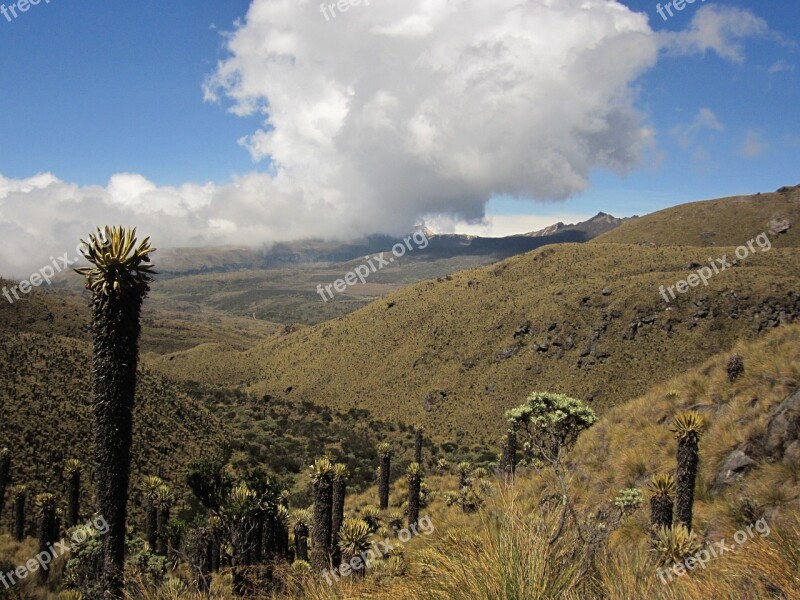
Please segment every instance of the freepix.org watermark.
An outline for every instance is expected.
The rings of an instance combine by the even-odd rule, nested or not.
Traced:
[[[337,2],[329,4],[324,2],[320,6],[320,11],[324,16],[326,21],[330,21],[329,11],[335,20],[337,16],[337,10],[342,13],[347,12],[350,8],[359,6],[363,3],[366,7],[370,5],[370,0],[338,0]]]
[[[89,539],[108,532],[109,526],[105,518],[101,516],[93,519],[82,526],[77,527],[73,530],[69,539],[60,541],[50,545],[48,549],[39,553],[36,557],[32,558],[22,565],[7,573],[0,572],[0,581],[7,589],[26,579],[28,575],[41,569],[47,571],[51,563],[64,554],[70,552],[74,546],[78,546]]]
[[[0,5],[0,12],[6,19],[10,23],[20,15],[17,13],[25,13],[29,10],[31,6],[38,6],[42,1],[46,4],[49,4],[51,0],[19,0],[18,1],[7,6],[4,4]]]
[[[661,285],[658,290],[666,303],[676,299],[676,293],[683,294],[687,292],[690,287],[696,287],[702,282],[704,286],[708,286],[708,281],[715,275],[734,265],[728,260],[728,255],[724,255],[720,258],[714,259],[708,258],[710,266],[705,266],[688,276],[686,280],[682,280],[673,285],[666,287]],[[772,244],[766,233],[762,233],[757,236],[735,250],[736,259],[743,260],[756,252],[756,244],[762,252],[766,252],[772,248]],[[668,291],[670,298],[666,295]]]
[[[672,10],[673,8],[678,11],[683,11],[687,4],[694,4],[696,0],[672,0],[664,5],[663,7],[661,3],[656,5],[656,12],[661,16],[664,21],[668,21],[667,12],[670,18],[674,16]],[[705,0],[700,0],[701,2],[705,2]]]
[[[349,562],[343,562],[338,568],[334,568],[330,571],[324,569],[322,576],[330,587],[341,578],[350,576],[352,573],[370,569],[373,563],[378,560],[390,555],[397,545],[390,543],[389,537],[373,543],[371,547],[357,556],[352,557]],[[421,535],[431,535],[435,530],[430,517],[426,515],[416,523],[412,523],[409,528],[400,530],[397,534],[397,539],[400,543],[405,544],[415,537]]]
[[[54,276],[58,273],[69,269],[73,264],[77,263],[81,259],[77,257],[71,260],[68,257],[68,252],[57,258],[50,256],[51,263],[43,267],[29,277],[29,279],[21,281],[9,290],[6,286],[2,288],[2,294],[10,304],[13,304],[15,299],[20,300],[19,292],[24,295],[28,294],[35,288],[40,286],[44,283],[50,285]],[[82,243],[76,248],[76,252],[80,255],[80,250],[84,247]]]
[[[408,236],[393,246],[391,251],[393,256],[384,259],[385,252],[372,258],[366,257],[367,263],[359,266],[352,271],[347,273],[343,278],[323,287],[321,283],[315,289],[325,302],[333,298],[332,288],[339,293],[344,292],[348,286],[354,285],[359,282],[363,284],[370,275],[395,262],[395,258],[402,258],[407,252],[415,249],[410,242],[416,242],[416,249],[425,249],[430,241],[422,230],[417,230],[412,235]]]
[[[728,552],[734,553],[754,537],[753,529],[763,538],[769,536],[771,530],[766,520],[762,518],[743,529],[736,532],[733,537],[735,541],[731,544],[727,544],[725,539],[715,542],[710,542],[702,549],[678,563],[667,569],[657,569],[657,574],[662,584],[666,585],[673,580],[673,575],[680,577],[700,566],[705,569],[708,562],[715,558],[723,557]]]

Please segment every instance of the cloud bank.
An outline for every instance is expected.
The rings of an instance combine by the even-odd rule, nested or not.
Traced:
[[[263,165],[263,172],[243,174],[228,185],[188,183],[179,187],[159,187],[138,174],[120,173],[104,186],[78,187],[45,173],[25,180],[0,179],[0,274],[23,275],[48,262],[47,257],[75,247],[75,241],[102,223],[135,224],[159,246],[257,245],[308,237],[345,239],[378,232],[396,234],[409,231],[421,218],[479,222],[491,196],[504,195],[555,202],[586,190],[590,171],[600,168],[623,173],[635,167],[654,135],[635,106],[634,82],[655,63],[665,46],[685,52],[713,50],[735,61],[740,56],[736,39],[762,31],[753,20],[738,27],[702,8],[684,37],[665,38],[652,33],[645,14],[636,13],[614,0],[373,0],[326,19],[318,3],[307,0],[253,0],[246,16],[227,37],[227,54],[204,84],[205,99],[241,115],[260,115],[264,125],[239,142]]]

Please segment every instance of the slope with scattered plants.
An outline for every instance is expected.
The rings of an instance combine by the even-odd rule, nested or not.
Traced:
[[[501,416],[517,397],[533,387],[553,390],[586,400],[600,411],[645,392],[652,384],[684,371],[743,338],[755,338],[759,332],[800,316],[800,251],[788,248],[756,253],[667,305],[658,290],[685,278],[708,258],[707,248],[651,247],[610,244],[566,245],[544,248],[488,268],[459,272],[452,277],[412,286],[343,318],[273,337],[250,350],[238,353],[229,348],[205,346],[152,361],[152,367],[173,378],[243,385],[257,395],[276,394],[329,406],[341,411],[365,407],[384,420],[420,421],[442,439],[456,444],[485,442],[501,434]],[[732,248],[716,248],[715,254],[732,256]]]

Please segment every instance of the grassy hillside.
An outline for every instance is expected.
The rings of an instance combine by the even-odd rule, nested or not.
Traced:
[[[12,450],[14,482],[26,484],[35,492],[48,491],[62,496],[64,488],[62,468],[65,459],[76,458],[88,466],[91,462],[93,438],[93,416],[90,403],[91,354],[83,342],[51,335],[6,333],[0,334],[0,375],[4,383],[0,391],[0,445]],[[209,453],[222,453],[231,435],[224,425],[200,403],[181,393],[177,386],[159,375],[143,370],[140,374],[134,418],[134,435],[132,480],[136,483],[143,475],[158,474],[182,488],[182,476],[190,462]]]
[[[783,188],[778,192],[747,196],[732,197],[708,201],[688,203],[666,209],[626,223],[615,229],[596,238],[590,243],[610,243],[707,246],[738,246],[745,243],[759,233],[769,231],[769,224],[774,218],[788,219],[793,227],[786,233],[778,237],[776,245],[782,247],[800,245],[800,186]]]
[[[763,448],[767,427],[775,408],[800,388],[800,325],[776,329],[758,341],[738,344],[732,349],[743,357],[746,373],[734,383],[728,382],[725,366],[729,353],[720,354],[683,374],[652,388],[643,396],[611,410],[583,435],[569,455],[569,494],[583,523],[582,536],[570,521],[562,538],[551,546],[546,542],[557,524],[551,499],[556,482],[544,472],[521,466],[514,487],[503,487],[495,478],[483,496],[485,505],[478,514],[465,514],[457,507],[446,506],[446,495],[457,487],[455,476],[426,475],[432,501],[423,509],[435,531],[419,536],[403,547],[402,569],[390,562],[378,561],[364,581],[351,577],[329,587],[315,572],[303,579],[291,597],[319,600],[344,597],[354,599],[431,598],[446,600],[493,600],[497,598],[592,600],[661,600],[794,598],[800,596],[800,580],[795,576],[800,565],[800,473],[793,455],[767,457]],[[668,423],[677,412],[688,409],[700,410],[707,418],[707,430],[700,442],[700,467],[695,504],[695,532],[702,544],[724,542],[733,547],[737,533],[750,526],[753,533],[734,550],[709,560],[706,566],[662,584],[650,545],[647,483],[652,475],[674,470],[676,445]],[[730,485],[713,485],[724,459],[735,449],[745,449],[756,463]],[[629,517],[605,530],[599,523],[615,523],[612,501],[624,487],[641,489],[645,503]],[[356,516],[375,499],[375,488],[348,498],[348,512]],[[400,505],[404,486],[396,484],[390,509]],[[761,518],[768,529],[752,527]]]
[[[391,441],[396,454],[397,479],[412,458],[413,428],[408,422],[378,420],[369,410],[355,409],[342,413],[307,402],[290,401],[276,396],[257,399],[240,391],[216,386],[176,383],[143,368],[140,372],[134,426],[132,500],[134,509],[140,505],[139,485],[142,475],[157,474],[172,484],[178,498],[189,501],[190,495],[184,479],[192,461],[213,456],[226,458],[234,474],[260,465],[281,478],[292,489],[292,505],[309,504],[306,466],[324,451],[349,465],[353,490],[373,484],[378,463],[376,448],[381,441]],[[29,485],[33,494],[48,490],[63,500],[65,486],[62,469],[65,460],[76,457],[87,466],[91,464],[94,420],[90,402],[91,353],[84,341],[49,335],[6,332],[0,334],[0,376],[5,384],[0,390],[0,448],[7,447],[12,450],[14,482]],[[465,460],[483,464],[494,457],[478,448],[438,447],[434,449],[453,462]],[[6,523],[11,510],[0,516],[0,523]],[[94,498],[90,485],[87,501]]]
[[[551,246],[488,268],[459,272],[451,278],[414,285],[347,316],[286,335],[275,336],[245,352],[210,345],[155,360],[152,367],[175,378],[244,385],[256,394],[283,394],[345,411],[366,406],[382,419],[420,421],[445,441],[477,443],[491,439],[502,430],[501,415],[534,387],[563,392],[589,401],[600,410],[644,393],[655,382],[662,381],[733,345],[740,337],[755,337],[759,331],[800,316],[800,253],[794,248],[759,252],[711,279],[708,287],[693,288],[668,306],[659,294],[659,285],[671,285],[690,274],[684,267],[692,261],[705,262],[709,252],[702,248],[655,248],[610,244]],[[731,254],[732,249],[716,248],[715,255]]]
[[[266,321],[230,315],[194,304],[174,300],[165,301],[157,299],[148,299],[143,309],[141,347],[143,352],[165,353],[192,348],[203,343],[226,343],[241,349],[250,347],[260,340],[281,329],[281,325]],[[56,335],[86,341],[90,341],[89,326],[91,314],[86,297],[77,291],[41,288],[35,290],[11,304],[0,296],[0,330]],[[14,285],[8,281],[0,279],[0,288]]]
[[[326,453],[348,466],[351,474],[348,486],[355,491],[374,485],[379,462],[376,448],[381,441],[391,443],[395,457],[393,479],[401,479],[405,468],[413,459],[414,430],[412,425],[404,421],[390,422],[381,420],[368,410],[354,408],[344,413],[308,402],[296,402],[277,396],[253,397],[241,392],[198,384],[183,384],[182,389],[192,398],[200,401],[226,423],[229,433],[230,465],[233,472],[242,472],[258,463],[292,485],[291,505],[296,506],[310,505],[308,467],[319,456]],[[478,446],[461,448],[448,445],[442,446],[426,441],[429,456],[443,457],[454,464],[463,461],[486,465],[495,459],[494,452]]]

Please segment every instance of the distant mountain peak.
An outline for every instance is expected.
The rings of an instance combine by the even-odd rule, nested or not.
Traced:
[[[413,232],[418,232],[418,231],[422,232],[425,237],[430,239],[436,235],[436,233],[425,225],[421,224],[416,226],[415,225]]]
[[[629,219],[625,218],[617,218],[610,214],[600,211],[593,217],[584,222],[566,225],[562,221],[540,230],[524,234],[523,235],[527,237],[546,237],[569,231],[581,232],[585,234],[587,239],[590,239],[617,227]]]

